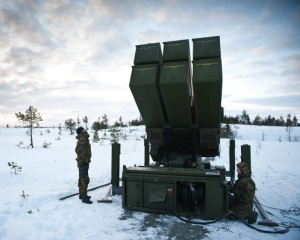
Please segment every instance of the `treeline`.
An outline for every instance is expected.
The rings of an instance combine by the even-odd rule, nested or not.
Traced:
[[[252,125],[256,125],[263,126],[261,125],[268,126],[300,126],[300,125],[296,116],[292,117],[291,113],[287,115],[286,119],[284,119],[283,115],[278,118],[272,117],[270,114],[266,117],[261,117],[260,115],[256,115],[252,122],[246,110],[242,110],[242,114],[238,115],[238,113],[235,117],[228,115],[230,116],[224,116],[222,123],[229,124],[239,124]]]
[[[113,123],[115,124],[110,125],[108,116],[105,113],[104,115],[98,118],[98,120],[94,121],[92,124],[91,128],[95,131],[96,131],[114,128],[121,128],[129,126],[135,126],[144,125],[144,123],[142,117],[137,118],[128,122],[127,124],[123,122],[123,119],[121,115],[118,120]],[[65,128],[69,130],[72,135],[76,129],[77,128],[81,126],[82,126],[80,119],[78,115],[76,122],[71,118],[65,120],[65,125],[64,123]],[[87,125],[88,121],[88,117],[86,115],[82,120],[84,124],[86,129],[88,130],[88,126]]]

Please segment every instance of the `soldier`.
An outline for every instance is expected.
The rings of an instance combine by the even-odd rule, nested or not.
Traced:
[[[238,215],[243,219],[248,219],[248,223],[252,224],[256,222],[257,216],[257,212],[253,211],[252,212],[253,206],[253,199],[255,195],[255,184],[251,177],[251,173],[249,169],[247,164],[243,162],[241,162],[237,164],[237,166],[238,180],[236,181],[234,185],[230,190],[231,193],[234,193],[235,199],[231,202],[229,207],[230,211],[234,212]],[[229,216],[231,220],[236,220],[233,216]]]
[[[79,192],[79,199],[82,199],[82,202],[85,203],[90,204],[94,202],[90,201],[91,196],[87,196],[87,191],[88,185],[90,181],[88,174],[89,164],[91,161],[91,146],[89,142],[89,135],[85,129],[81,127],[79,127],[76,131],[77,134],[76,139],[78,139],[75,151],[77,155],[77,164],[79,171],[79,178],[78,182]]]

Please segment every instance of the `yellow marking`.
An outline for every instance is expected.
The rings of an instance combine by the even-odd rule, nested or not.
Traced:
[[[218,64],[218,62],[213,62],[215,63],[203,63],[199,64],[201,63],[197,64],[195,65],[207,66],[215,64]]]
[[[158,46],[151,46],[147,47],[141,47],[138,49],[147,49],[156,48]]]
[[[187,44],[185,43],[179,43],[175,44],[169,44],[165,46],[174,46],[172,47],[184,44]]]
[[[186,65],[177,65],[173,66],[166,66],[163,68],[173,68],[184,67]]]
[[[215,41],[217,40],[207,40],[203,41],[197,41],[197,43],[206,43]]]
[[[134,69],[140,71],[145,71],[155,69],[153,68],[141,68],[139,69]]]

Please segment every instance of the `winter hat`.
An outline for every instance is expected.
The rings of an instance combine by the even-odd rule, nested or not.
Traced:
[[[84,128],[83,127],[79,127],[76,131],[77,134],[80,134],[82,132]]]
[[[245,172],[249,169],[247,164],[245,162],[241,162],[236,165],[241,171],[241,172]]]

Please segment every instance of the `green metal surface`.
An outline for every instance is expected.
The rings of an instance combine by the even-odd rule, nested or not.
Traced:
[[[144,166],[148,166],[149,164],[149,144],[147,139],[144,139]]]
[[[229,161],[230,159],[229,164],[230,164],[229,168],[230,166],[230,171],[232,175],[232,178],[231,179],[234,184],[235,178],[235,140],[230,140],[229,155]]]
[[[129,85],[133,95],[138,108],[141,114],[146,127],[162,127],[166,124],[164,114],[163,106],[158,85],[159,81],[159,72],[157,64],[150,64],[144,65],[133,66]]]
[[[202,177],[217,178],[224,177],[224,174],[222,170],[209,169],[205,169],[185,168],[165,167],[128,167],[126,171],[126,172],[130,173],[147,174],[169,175],[183,176],[198,177]]]
[[[193,61],[193,79],[194,97],[194,101],[196,124],[201,128],[219,128],[221,115],[222,84],[222,70],[221,59],[205,59],[203,60],[199,60]]]
[[[167,190],[170,189],[174,189],[174,184],[166,182],[158,182],[160,183],[145,180],[144,182],[143,180],[143,207],[147,208],[158,209],[164,209],[160,202],[163,202],[170,210],[174,210],[175,201],[174,200],[174,194],[167,194]]]
[[[216,37],[208,37],[202,38],[192,39],[193,43],[193,59],[195,60],[200,59],[215,58],[219,58],[221,57],[220,38],[219,36],[214,36]]]
[[[247,163],[250,171],[251,171],[251,149],[250,145],[245,144],[241,146],[241,161]]]
[[[128,207],[139,207],[140,205],[140,182],[138,181],[127,181],[125,185],[123,185],[123,189],[126,189],[126,195],[122,194],[124,198],[125,195],[126,197],[126,202]],[[124,200],[123,201],[124,203]]]
[[[113,143],[112,146],[112,160],[111,165],[111,182],[114,186],[118,187],[119,185],[119,171],[120,165],[119,167],[120,159],[120,152],[121,154],[120,148],[120,144],[116,143]]]
[[[222,216],[228,209],[227,189],[224,184],[224,174],[217,175],[207,175],[201,176],[205,171],[197,170],[201,173],[196,174],[196,171],[188,171],[191,169],[183,169],[151,167],[131,167],[123,170],[123,185],[127,186],[123,190],[123,208],[138,211],[151,212],[168,213],[163,206],[162,203],[168,208],[178,214],[183,215],[189,215],[206,217],[211,218],[216,218]],[[203,189],[200,193],[198,201],[201,205],[200,211],[195,211],[198,209],[184,210],[180,204],[185,201],[190,201],[190,199],[184,199],[184,195],[179,191],[178,186],[185,182],[191,182]],[[207,169],[206,172],[216,172],[216,170],[211,170]],[[161,191],[165,189],[165,194]]]
[[[163,63],[167,62],[184,61],[190,61],[190,55],[189,40],[177,40],[179,41],[164,42],[163,59]]]
[[[153,63],[161,64],[162,62],[162,55],[160,43],[148,43],[150,44],[137,45],[136,48],[135,56],[134,60],[134,64],[137,65]]]
[[[146,126],[147,138],[144,142],[144,160],[145,166],[123,168],[122,182],[122,204],[123,208],[136,211],[165,213],[169,213],[165,207],[180,215],[198,216],[210,218],[217,218],[228,212],[228,189],[225,175],[226,169],[222,166],[211,166],[209,162],[201,161],[201,157],[214,157],[219,155],[220,131],[220,122],[224,114],[224,110],[221,106],[222,88],[222,68],[219,37],[193,39],[194,48],[193,53],[193,84],[191,80],[190,51],[188,40],[164,42],[164,49],[162,57],[159,43],[140,45],[136,45],[136,52],[130,82],[130,88]],[[234,142],[230,142],[230,172],[234,171],[235,167]],[[250,155],[246,147],[243,151],[244,161],[248,161]],[[148,140],[151,146],[150,154],[155,163],[149,165],[149,151]]]
[[[169,123],[172,128],[189,128],[192,123],[191,109],[190,98],[190,92],[188,84],[189,80],[189,61],[183,61],[181,62],[163,63],[161,67],[160,83],[160,87]]]

